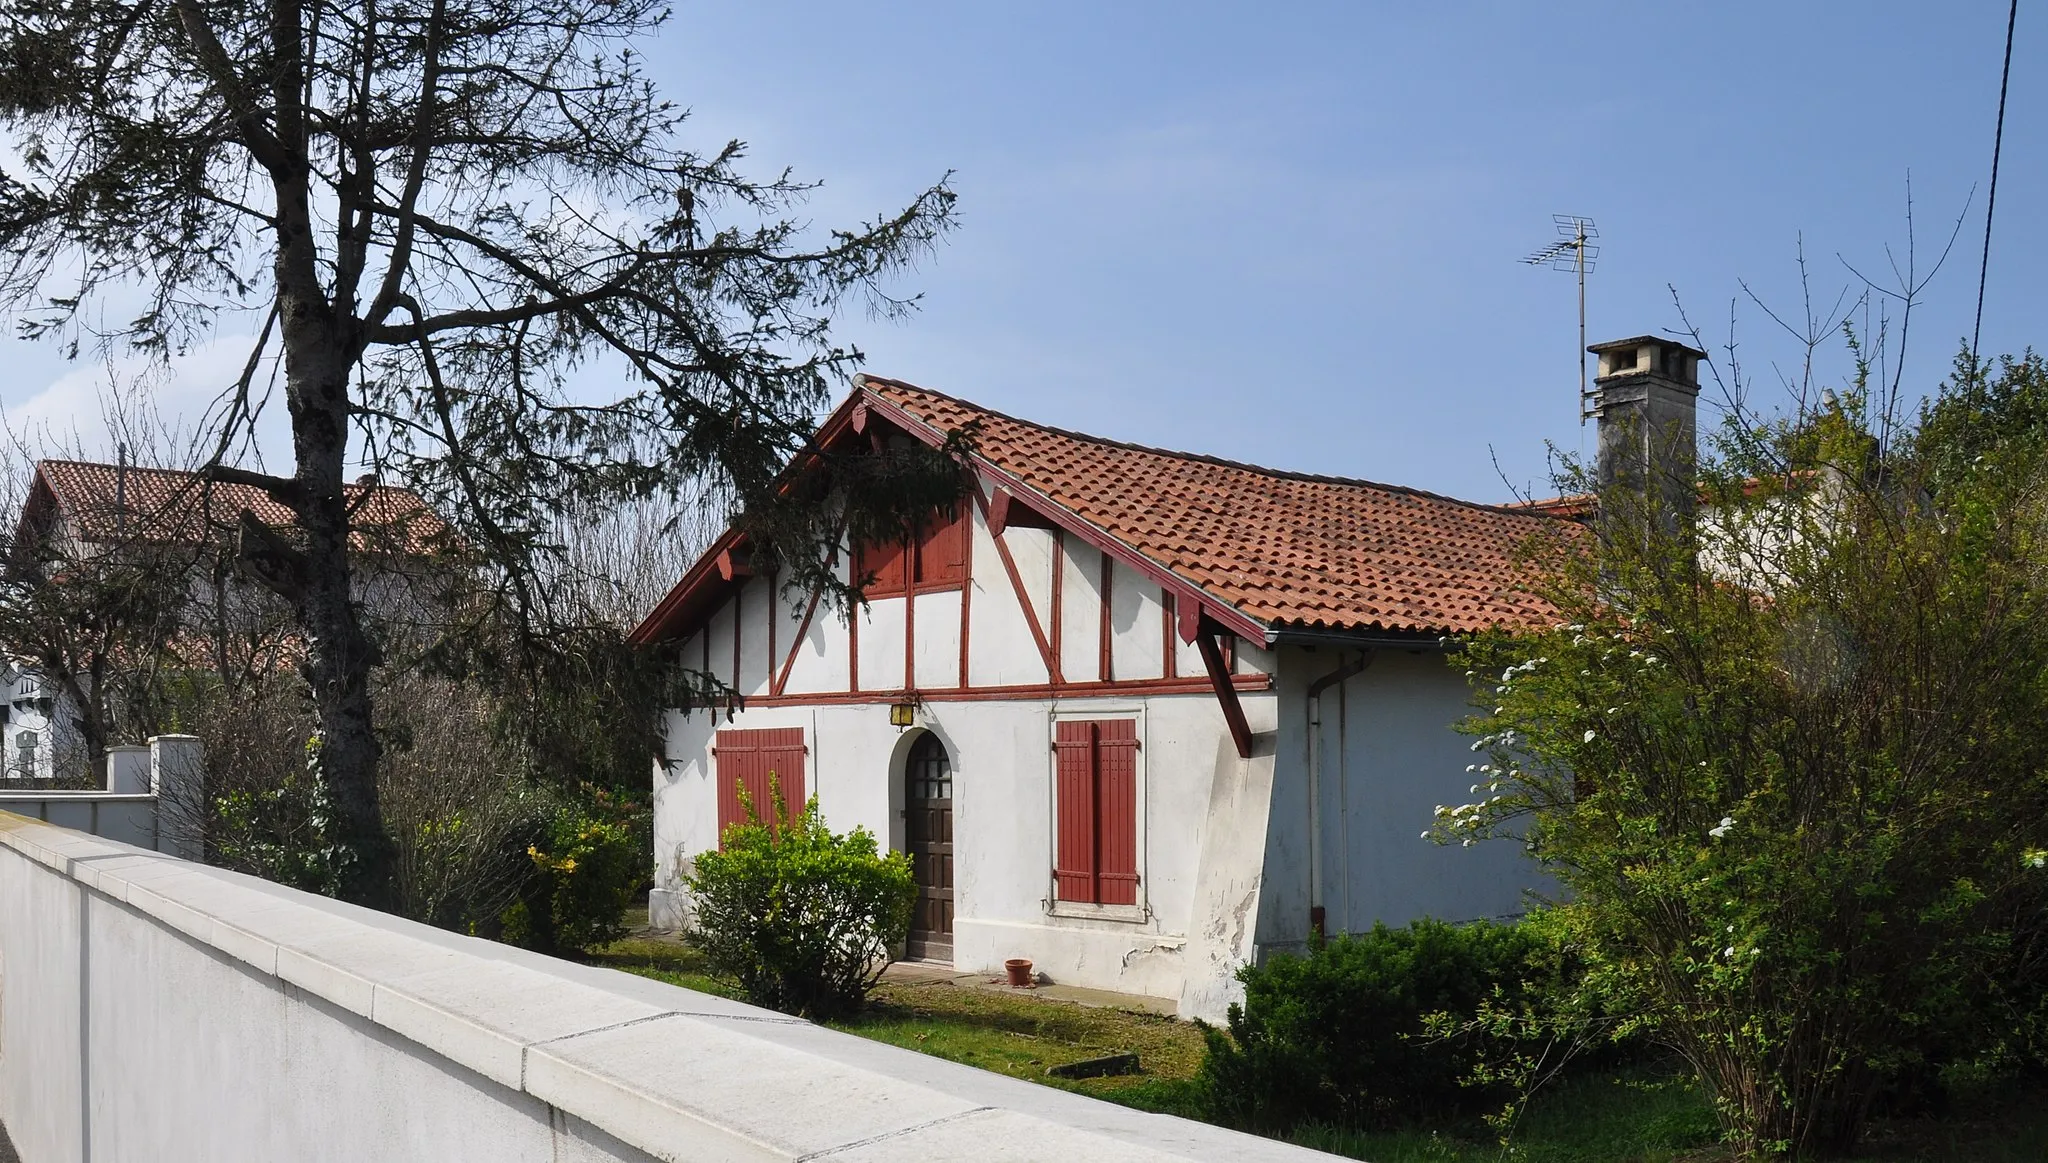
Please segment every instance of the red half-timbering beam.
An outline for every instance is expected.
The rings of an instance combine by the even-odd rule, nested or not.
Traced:
[[[961,521],[964,546],[962,553],[962,575],[959,625],[957,686],[963,688],[969,685],[971,602],[974,585],[973,561],[976,542],[975,527],[972,512],[963,512]]]
[[[1252,735],[1220,645],[1217,640],[1219,631],[1211,625],[1196,637],[1196,642],[1240,758],[1250,759],[1252,750]]]
[[[1052,570],[1050,592],[1049,628],[1052,657],[1063,666],[1064,662],[1064,603],[1063,582],[1066,564],[1066,555],[1063,531],[1055,530],[1052,541]]]
[[[922,552],[915,543],[906,544],[903,557],[904,590],[904,672],[903,689],[907,692],[917,690],[915,669],[916,591],[915,585],[918,558]]]
[[[1112,590],[1114,574],[1114,558],[1103,552],[1100,556],[1100,616],[1098,630],[1099,663],[1098,668],[1099,679],[1104,682],[1113,681],[1113,641]]]
[[[1162,590],[1162,679],[1172,679],[1177,677],[1177,652],[1175,640],[1175,614],[1177,599],[1173,592]]]

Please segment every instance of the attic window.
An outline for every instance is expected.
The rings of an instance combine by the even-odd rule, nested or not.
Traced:
[[[871,576],[866,588],[869,597],[881,597],[961,587],[966,581],[969,526],[964,516],[965,505],[956,505],[938,511],[899,540],[861,545],[853,556],[854,580]]]

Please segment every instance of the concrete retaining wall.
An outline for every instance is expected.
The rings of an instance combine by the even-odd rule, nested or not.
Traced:
[[[1190,1122],[1131,1110],[897,1049],[719,998],[449,933],[0,812],[0,1113],[25,1163],[281,1160],[943,1160],[1305,1160],[1327,1156]]]

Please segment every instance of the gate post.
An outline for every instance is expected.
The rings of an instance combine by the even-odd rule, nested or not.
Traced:
[[[203,860],[203,751],[200,739],[187,735],[162,735],[149,739],[151,791],[157,796],[157,850],[193,861]]]
[[[151,793],[151,753],[149,748],[137,745],[113,745],[105,748],[103,753],[105,790],[113,794],[138,795]]]

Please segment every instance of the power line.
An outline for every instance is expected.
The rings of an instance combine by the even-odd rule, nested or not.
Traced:
[[[1973,363],[1978,359],[1983,307],[1988,270],[1992,225],[1995,203],[2005,114],[2018,0],[2011,0],[1994,141],[1994,154],[1989,186],[1983,252],[1980,268],[1980,282],[1971,352]]]

